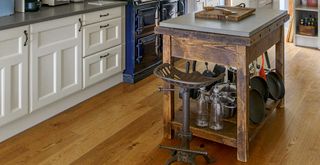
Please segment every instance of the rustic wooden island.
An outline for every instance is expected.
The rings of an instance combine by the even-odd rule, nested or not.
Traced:
[[[193,135],[237,148],[237,152],[238,160],[246,162],[248,158],[249,141],[253,139],[257,132],[265,122],[255,125],[249,122],[249,82],[250,78],[248,65],[264,52],[274,45],[276,46],[276,71],[284,78],[284,24],[289,18],[287,11],[283,11],[263,8],[256,9],[255,14],[239,22],[235,22],[214,20],[201,19],[195,18],[194,13],[161,22],[159,26],[155,28],[156,33],[163,34],[163,62],[173,64],[173,57],[198,61],[203,61],[232,66],[237,68],[237,114],[235,118],[230,120],[225,121],[224,129],[219,131],[214,131],[207,128],[198,128],[191,122],[191,130]],[[174,131],[180,129],[181,125],[181,112],[175,110],[174,101],[174,91],[166,91],[164,94],[164,105],[163,109],[164,125],[164,137],[169,139],[173,137]],[[283,105],[283,100],[276,102],[269,100],[267,104],[267,115],[265,121],[279,104]],[[165,83],[163,88],[174,88],[169,84]]]

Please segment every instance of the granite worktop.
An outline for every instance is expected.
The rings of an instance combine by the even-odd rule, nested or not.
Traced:
[[[40,9],[40,11],[35,12],[31,12],[21,13],[17,12],[13,15],[9,16],[0,17],[0,30],[26,25],[51,20],[65,17],[80,14],[106,9],[125,5],[128,3],[125,1],[110,1],[110,3],[101,6],[95,5],[90,5],[86,2],[80,3],[71,3],[69,4],[52,7],[44,6]]]
[[[208,19],[204,19],[196,18],[195,17],[194,13],[189,14],[172,19],[160,22],[160,27],[164,27],[171,28],[187,30],[198,31],[212,33],[227,35],[232,35],[236,36],[249,37],[264,28],[271,24],[280,18],[287,16],[287,11],[278,10],[274,9],[266,8],[257,8],[254,14],[238,22],[226,21]]]

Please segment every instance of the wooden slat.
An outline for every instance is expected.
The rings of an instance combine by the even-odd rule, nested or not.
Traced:
[[[248,54],[248,47],[238,46],[237,50],[238,54],[237,59],[239,67],[237,69],[237,82],[241,82],[242,83],[237,83],[237,156],[238,160],[245,162],[248,160],[249,146],[249,137],[248,132],[249,132],[248,128],[249,122],[249,88],[248,90],[250,76],[249,72],[248,63],[249,65]]]
[[[250,42],[251,44],[249,45],[252,45],[261,40],[267,36],[272,35],[273,32],[274,34],[274,31],[280,28],[285,22],[289,20],[289,16],[288,14],[286,15],[280,19],[274,22],[268,26],[256,33],[250,36]]]
[[[184,38],[172,37],[172,56],[176,57],[190,60],[203,61],[214,61],[214,63],[222,64],[226,65],[237,66],[236,59],[237,55],[236,50],[236,46],[232,45],[228,45],[220,43],[214,42],[210,42],[199,40],[195,40],[187,38]]]
[[[267,36],[266,36],[257,42],[253,45],[249,47],[249,54],[248,52],[249,58],[249,63],[250,63],[256,59],[260,56],[267,50],[271,48],[274,44],[280,41],[280,39],[279,37],[281,32],[279,28],[278,30],[273,31],[273,33],[271,33]]]
[[[256,9],[254,8],[249,8],[235,7],[225,6],[221,6],[221,8],[229,10],[233,12],[235,12],[235,14],[231,14],[231,12],[230,11],[228,16],[228,11],[225,11],[218,8],[217,10],[215,7],[211,7],[210,6],[211,10],[205,10],[195,13],[195,17],[197,18],[210,19],[219,20],[236,21],[240,21],[245,18],[250,16],[254,13]]]
[[[229,35],[225,35],[210,33],[203,32],[197,31],[186,30],[170,28],[160,27],[156,27],[155,29],[155,33],[158,34],[164,34],[171,35],[177,37],[193,39],[197,40],[201,40],[211,42],[222,42],[226,44],[235,45],[244,45],[249,46],[251,43],[250,38],[246,37],[242,37]]]
[[[171,139],[173,134],[170,123],[172,118],[174,118],[174,92],[172,91],[164,91],[163,100],[163,109],[164,129],[164,137],[170,139]],[[173,60],[171,56],[172,52],[171,40],[171,36],[167,35],[163,35],[163,63],[168,63],[173,65]],[[173,86],[165,82],[163,84],[163,88],[165,89],[169,89],[173,88]]]
[[[285,83],[284,74],[284,65],[285,61],[283,60],[285,60],[284,49],[284,27],[283,24],[280,28],[280,39],[276,44],[276,69],[277,73],[279,73],[282,77],[284,83]],[[285,106],[284,105],[284,100],[282,99],[281,103],[278,105],[281,107]]]

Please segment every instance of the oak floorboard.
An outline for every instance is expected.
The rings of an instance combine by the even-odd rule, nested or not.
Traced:
[[[0,144],[0,165],[15,164],[28,164],[32,165],[39,164],[57,165],[76,164],[136,165],[162,165],[170,156],[170,152],[166,150],[157,148],[159,144],[172,145],[179,145],[179,140],[166,140],[162,138],[163,131],[162,112],[162,93],[157,91],[157,86],[162,86],[162,82],[153,75],[133,85],[127,84],[120,84],[79,104],[60,114],[29,129],[5,141]],[[317,165],[320,161],[320,85],[320,54],[319,50],[297,47],[292,44],[286,44],[285,68],[286,86],[285,107],[274,112],[250,145],[248,163],[242,163],[236,160],[236,149],[217,143],[194,137],[191,143],[191,148],[208,150],[210,156],[216,157],[216,165],[236,165],[241,164],[258,165]],[[274,67],[274,48],[272,48],[269,54]],[[200,156],[196,161],[201,165],[206,163]],[[196,69],[202,70],[205,65],[199,64]],[[179,63],[179,67],[184,67],[183,63]]]

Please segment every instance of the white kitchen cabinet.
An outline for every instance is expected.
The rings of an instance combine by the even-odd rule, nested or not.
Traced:
[[[82,58],[82,33],[80,29],[80,24],[79,19],[81,19],[81,15],[69,17],[30,25],[31,37],[30,60],[30,88],[31,102],[30,109],[33,111],[54,102],[80,90],[82,86],[81,82],[82,78],[81,64]]]
[[[14,120],[27,114],[28,114],[28,54],[28,44],[29,26],[24,26],[16,28],[0,31],[0,91],[0,126],[1,126]]]
[[[121,42],[122,37],[121,30],[122,26],[121,25],[121,18],[117,18],[115,19],[114,19],[97,23],[86,26],[83,28],[84,34],[84,41],[83,39],[84,47],[84,56],[87,56],[100,51],[113,47],[122,43]]]
[[[123,50],[121,45],[114,47],[101,52],[100,52],[88,57],[85,57],[83,61],[84,83],[84,87],[87,87],[96,83],[102,80],[112,76],[122,71],[122,50]]]
[[[123,16],[124,11],[124,7],[114,7],[116,8],[112,8],[98,11],[94,12],[87,13],[83,14],[83,21],[84,25],[86,25],[103,21],[108,20],[119,17]]]

